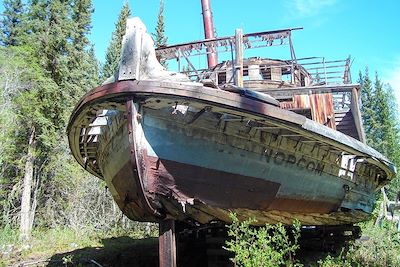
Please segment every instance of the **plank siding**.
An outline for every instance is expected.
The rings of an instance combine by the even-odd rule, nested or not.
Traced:
[[[332,94],[328,93],[329,94],[323,94],[301,95],[296,95],[293,97],[293,101],[289,102],[281,102],[280,105],[281,108],[292,110],[299,109],[311,109],[312,120],[316,121],[333,129],[336,129],[335,114],[333,108],[333,103]]]

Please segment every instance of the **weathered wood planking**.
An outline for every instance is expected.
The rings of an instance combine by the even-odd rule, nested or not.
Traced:
[[[336,130],[335,120],[335,116],[333,108],[332,94],[328,93],[329,94],[323,94],[301,95],[295,95],[292,102],[281,102],[281,108],[288,109],[310,109],[313,120],[331,128]]]

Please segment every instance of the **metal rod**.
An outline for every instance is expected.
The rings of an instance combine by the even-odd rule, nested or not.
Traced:
[[[178,56],[177,60],[178,62],[178,72],[182,71],[181,70],[181,65],[180,61],[181,53],[180,49],[177,50]]]
[[[235,75],[236,75],[236,71],[234,65],[235,64],[234,57],[233,46],[233,42],[231,39],[230,43],[231,53],[231,59],[232,75],[228,82],[226,83],[230,83],[233,77],[233,81],[235,81],[236,80]]]
[[[294,51],[293,44],[291,38],[291,32],[289,35],[289,41],[291,57],[291,83],[294,84],[295,84],[295,70],[294,68],[297,63],[296,61],[296,57]]]
[[[326,72],[326,74],[336,74],[340,73],[340,74],[343,72],[339,71],[333,71],[329,72]],[[321,73],[315,72],[309,72],[309,74],[314,75],[319,74]]]
[[[186,60],[188,64],[189,68],[189,71],[191,72],[195,72],[195,75],[199,76],[199,74],[195,67],[193,65],[190,61],[188,57],[188,55],[187,57],[184,53],[183,56]],[[192,70],[190,70],[191,67]]]
[[[324,71],[325,85],[327,82],[327,74],[325,62],[325,57],[323,57],[323,67]]]
[[[319,62],[304,63],[300,64],[303,66],[308,65],[322,65],[323,62],[317,61]],[[337,60],[335,61],[325,61],[325,64],[335,63],[335,62],[337,63],[342,62],[346,62],[346,60]]]
[[[159,226],[159,267],[176,267],[176,250],[175,227],[175,221],[171,219],[160,221]]]
[[[346,67],[346,65],[336,65],[332,66],[327,66],[325,67],[326,69],[331,68],[339,68]],[[323,67],[317,67],[313,68],[307,68],[307,70],[310,70],[323,69]]]
[[[213,39],[215,38],[214,34],[214,30],[212,14],[211,9],[210,0],[201,0],[202,7],[203,21],[204,27],[205,39]],[[207,51],[211,53],[207,55],[208,65],[208,67],[211,68],[217,65],[218,63],[217,53],[216,53],[215,49],[211,47],[212,48],[207,48]]]
[[[289,29],[284,29],[271,31],[257,32],[245,34],[242,36],[245,38],[251,37],[258,38],[262,37],[266,39],[270,38],[271,39],[281,39],[282,36],[278,34],[283,34],[291,31],[304,29],[302,28],[287,28]],[[200,40],[189,42],[188,42],[157,48],[156,51],[161,51],[173,48],[175,48],[189,45],[204,44],[223,41],[229,40],[234,38],[234,36],[227,36],[223,37],[219,37],[215,38],[212,40]]]

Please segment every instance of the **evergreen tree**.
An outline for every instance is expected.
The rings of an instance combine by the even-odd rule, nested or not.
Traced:
[[[68,116],[68,112],[76,102],[84,93],[93,88],[93,83],[87,83],[87,77],[94,78],[97,82],[98,78],[98,73],[87,74],[88,70],[98,69],[98,61],[93,59],[90,51],[91,47],[88,38],[91,27],[91,15],[93,11],[91,0],[32,0],[29,9],[28,15],[29,23],[32,27],[30,31],[29,43],[34,44],[37,55],[45,69],[49,72],[52,79],[63,89],[61,93],[63,100],[63,107],[60,109],[66,111],[62,114],[59,113],[58,119],[65,122]],[[97,66],[90,66],[94,64]]]
[[[0,215],[2,219],[0,227],[9,226],[20,229],[22,239],[28,238],[32,227],[64,226],[79,229],[92,226],[92,222],[105,228],[116,223],[116,218],[121,218],[121,213],[117,208],[109,193],[105,195],[104,188],[99,186],[99,180],[86,173],[71,156],[65,134],[66,124],[72,109],[81,95],[99,84],[99,65],[92,46],[88,39],[93,9],[91,0],[28,0],[21,24],[23,31],[18,31],[15,36],[19,43],[15,46],[8,44],[4,47],[0,47],[0,126]],[[120,17],[125,17],[125,21],[118,23],[114,34],[115,44],[119,46],[117,55],[119,59],[121,43],[129,10],[126,4]],[[12,16],[4,16],[5,26],[13,22]],[[19,3],[11,0],[6,3]]]
[[[165,35],[164,13],[164,1],[162,0],[160,0],[160,4],[158,16],[157,25],[155,29],[156,33],[154,35],[155,39],[155,43],[156,47],[162,47],[167,45],[167,38]],[[165,59],[161,58],[159,58],[160,63],[166,68],[167,68],[167,64]]]
[[[27,39],[25,43],[29,43],[31,47],[33,47],[36,51],[40,50],[45,45],[46,41],[45,33],[46,33],[48,26],[48,0],[30,0],[27,9],[27,23],[29,26]]]
[[[85,51],[85,50],[89,44],[88,34],[90,33],[91,27],[91,16],[94,11],[94,9],[92,5],[91,0],[75,0],[73,4],[72,11],[73,30],[72,35],[72,40],[74,49],[79,52]]]
[[[398,169],[400,168],[400,129],[398,111],[398,107],[394,93],[392,87],[388,84],[382,86],[388,100],[388,109],[389,113],[387,117],[384,122],[385,126],[385,138],[384,136],[386,154],[389,158],[395,164]],[[396,179],[394,179],[390,185],[392,200],[400,190],[400,173],[398,173]]]
[[[375,110],[376,104],[375,92],[370,79],[368,69],[367,67],[363,76],[360,70],[358,83],[359,81],[361,88],[361,100],[362,104],[361,107],[363,123],[366,135],[367,140],[367,144],[368,144],[374,147],[376,142],[374,132],[377,126],[376,123],[376,114]]]
[[[17,40],[21,40],[26,44],[31,44],[31,47],[21,45],[21,50],[7,50],[0,58],[6,62],[10,61],[16,64],[5,64],[3,70],[15,69],[6,73],[16,73],[5,77],[12,77],[16,79],[13,88],[18,88],[19,83],[24,89],[15,89],[16,94],[6,103],[11,103],[12,108],[3,111],[14,115],[16,123],[15,131],[3,131],[0,135],[0,146],[6,149],[7,154],[1,157],[0,162],[5,163],[1,171],[7,179],[2,179],[1,184],[6,180],[9,185],[17,184],[16,178],[22,180],[21,198],[15,202],[21,206],[20,221],[21,237],[27,238],[34,222],[36,206],[40,207],[57,193],[57,187],[52,186],[56,171],[48,166],[56,166],[60,164],[71,164],[71,160],[60,162],[60,158],[69,158],[70,154],[66,148],[65,127],[71,110],[81,95],[98,84],[98,63],[94,55],[94,51],[87,37],[90,31],[91,15],[93,8],[90,0],[30,0],[26,20],[26,35],[16,36]],[[44,188],[45,195],[40,194],[40,188]],[[12,53],[12,58],[8,60],[4,58]],[[7,84],[12,84],[7,80]]]
[[[57,143],[57,135],[56,126],[53,122],[53,115],[57,108],[58,88],[56,84],[46,76],[46,72],[42,69],[32,51],[29,47],[24,46],[22,47],[5,49],[1,50],[0,59],[1,65],[0,67],[4,73],[12,73],[12,75],[6,75],[2,77],[3,90],[14,91],[10,98],[9,107],[12,111],[14,119],[13,128],[9,129],[8,143],[12,141],[13,145],[8,147],[8,159],[4,164],[8,165],[7,172],[7,176],[19,179],[22,179],[22,190],[20,219],[21,235],[22,239],[28,239],[34,218],[36,205],[34,201],[38,188],[34,186],[39,184],[37,182],[41,176],[40,169],[46,161],[49,150]]]
[[[113,75],[117,70],[121,55],[122,43],[123,36],[125,35],[127,18],[131,15],[131,12],[127,1],[125,3],[119,15],[117,23],[116,23],[114,32],[112,33],[112,37],[109,45],[107,49],[105,58],[105,62],[102,69],[102,80],[106,79]]]
[[[388,141],[386,138],[391,126],[390,119],[390,113],[389,109],[388,104],[389,99],[387,99],[387,94],[384,92],[382,83],[379,78],[377,72],[375,75],[374,89],[375,109],[375,118],[376,122],[373,136],[375,148],[383,153],[387,155],[388,149]]]
[[[399,130],[399,121],[397,115],[398,108],[393,91],[389,85],[384,86],[376,73],[375,83],[377,104],[376,109],[378,126],[375,133],[376,139],[376,149],[385,155],[398,167],[400,167],[400,138],[398,128]],[[388,186],[389,192],[393,200],[396,193],[400,191],[399,179],[400,175],[398,174],[396,179],[394,179],[389,187]]]
[[[45,67],[51,74],[52,79],[59,85],[62,85],[63,75],[68,73],[66,55],[68,55],[69,41],[72,36],[73,26],[74,26],[70,18],[70,5],[68,1],[60,0],[52,0],[48,2],[48,27],[45,32],[46,42],[43,48],[43,53],[46,59],[46,63]]]
[[[90,44],[88,37],[91,27],[91,15],[94,11],[91,0],[75,0],[72,9],[72,20],[73,26],[72,37],[72,41],[69,46],[68,65],[69,72],[66,76],[67,78],[65,82],[66,89],[70,91],[71,104],[69,106],[73,106],[79,99],[82,95],[99,84],[98,80],[99,76],[98,69],[98,64],[94,54],[94,48]]]
[[[88,50],[85,56],[83,67],[85,68],[84,76],[81,78],[82,88],[86,89],[85,90],[84,94],[85,93],[92,89],[96,87],[101,83],[100,76],[100,70],[99,68],[100,64],[95,55],[95,51],[94,46],[91,46]]]
[[[1,41],[2,46],[13,46],[20,45],[23,38],[25,34],[25,30],[24,21],[25,13],[24,6],[21,0],[5,0],[3,4],[4,5],[3,18],[1,28],[2,32]]]
[[[360,74],[359,82],[361,86],[362,110],[362,116],[368,144],[389,158],[396,166],[400,166],[400,144],[399,127],[397,114],[397,106],[393,91],[389,85],[384,86],[376,73],[375,78],[374,85],[369,77],[367,67],[364,75]],[[397,178],[393,180],[389,189],[389,194],[392,199],[397,192],[400,190],[399,174]]]

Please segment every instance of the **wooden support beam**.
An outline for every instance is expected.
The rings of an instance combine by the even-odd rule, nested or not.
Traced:
[[[235,36],[235,85],[240,86],[238,87],[243,87],[243,33],[242,29],[236,29]]]
[[[176,250],[175,227],[175,221],[171,219],[160,221],[159,226],[159,267],[176,267]]]
[[[358,138],[361,142],[366,143],[366,138],[362,121],[362,117],[360,112],[359,101],[359,97],[358,92],[356,88],[353,88],[352,90],[351,101],[351,110],[356,128],[357,132],[359,138]]]

